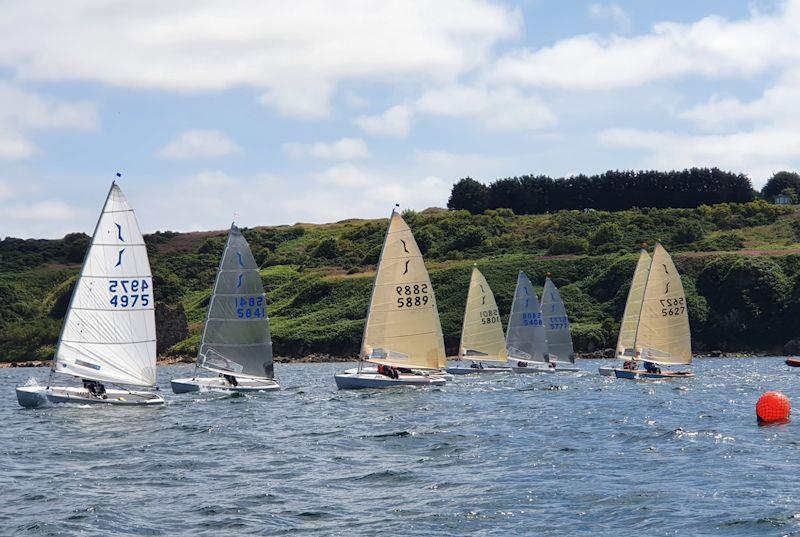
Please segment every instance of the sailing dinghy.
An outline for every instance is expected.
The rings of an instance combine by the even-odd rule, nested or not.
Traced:
[[[652,260],[646,250],[642,247],[629,290],[617,341],[615,357],[619,359],[631,360],[634,356],[634,346],[644,292],[646,286]],[[598,369],[602,376],[615,376],[614,367],[602,366]]]
[[[24,407],[34,407],[49,403],[107,404],[118,405],[155,405],[164,403],[164,397],[153,391],[124,387],[153,388],[156,382],[156,334],[151,271],[145,244],[133,211],[116,182],[112,183],[71,297],[52,364],[47,386],[23,386],[16,389],[17,401]],[[52,385],[55,373],[83,379],[84,387]],[[117,388],[106,388],[105,384],[114,384]]]
[[[547,359],[556,372],[577,372],[581,369],[574,367],[575,357],[569,322],[565,306],[558,290],[550,278],[548,273],[543,290],[541,303],[542,321],[544,326],[548,352]]]
[[[554,371],[547,362],[547,345],[540,307],[536,291],[524,272],[520,271],[518,277],[509,318],[506,339],[507,359],[511,366],[512,371],[516,373],[553,373]]]
[[[674,372],[663,372],[653,364],[666,365],[688,365],[692,362],[690,331],[687,304],[680,276],[670,256],[661,245],[657,242],[650,264],[633,342],[633,357],[629,360],[630,352],[624,347],[616,349],[618,358],[627,360],[623,368],[615,368],[614,373],[617,378],[632,379],[661,379],[690,377],[694,374],[688,371]],[[639,368],[637,364],[638,360],[645,361],[645,368]]]
[[[466,304],[458,359],[471,360],[469,367],[457,366],[447,367],[447,372],[456,375],[461,375],[477,373],[497,373],[510,372],[510,368],[506,366],[507,356],[504,337],[500,315],[493,293],[482,273],[473,266]],[[502,362],[505,366],[497,367],[496,362]],[[489,361],[489,365],[483,364]]]
[[[232,224],[218,270],[208,310],[195,368],[195,374],[190,378],[172,379],[171,384],[174,394],[210,389],[237,392],[268,391],[281,389],[274,377],[273,356],[265,294],[259,270],[248,243],[238,226]],[[198,369],[218,373],[215,377],[197,375]]]
[[[359,368],[334,375],[338,389],[383,388],[398,386],[441,386],[447,381],[438,374],[446,359],[442,331],[434,294],[421,253],[410,229],[397,211],[393,209],[378,265],[363,336]],[[364,368],[364,360],[379,365],[376,369]]]

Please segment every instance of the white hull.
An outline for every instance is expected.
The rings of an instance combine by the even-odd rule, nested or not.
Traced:
[[[273,379],[237,378],[238,385],[234,386],[222,377],[195,377],[189,378],[172,379],[171,384],[172,390],[176,394],[209,390],[235,392],[248,392],[275,391],[280,389],[279,383]]]
[[[615,376],[614,370],[615,368],[611,366],[603,366],[599,367],[599,372],[601,376]]]
[[[444,378],[433,376],[409,375],[400,375],[398,379],[393,379],[386,376],[375,373],[367,373],[362,371],[362,373],[353,372],[355,373],[346,372],[335,375],[335,379],[338,389],[363,389],[367,388],[378,389],[405,386],[443,386],[447,383]]]
[[[556,372],[555,369],[544,366],[526,366],[524,367],[512,366],[511,369],[514,373],[521,374],[553,374]]]
[[[558,362],[554,362],[555,367],[551,367],[551,363],[546,363],[515,359],[509,360],[512,370],[516,373],[524,374],[529,373],[538,374],[542,373],[546,374],[550,374],[566,372],[578,372],[581,370],[571,364],[566,365],[566,363]]]
[[[101,404],[123,406],[151,406],[165,403],[164,397],[156,392],[141,390],[131,390],[107,389],[104,397],[97,397],[84,388],[80,387],[67,387],[23,386],[16,389],[17,398],[20,405],[27,408],[32,408],[60,403],[87,404]]]

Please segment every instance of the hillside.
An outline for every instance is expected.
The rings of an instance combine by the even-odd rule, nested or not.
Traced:
[[[437,209],[405,214],[426,257],[440,309],[448,350],[453,353],[457,345],[470,270],[473,261],[484,272],[496,295],[501,311],[509,311],[517,270],[525,270],[534,283],[541,283],[548,271],[562,291],[572,322],[577,351],[586,351],[613,346],[639,244],[660,241],[674,254],[687,291],[695,350],[752,351],[778,349],[800,334],[800,215],[793,209],[758,201],[741,204],[724,204],[688,209],[635,209],[617,212],[563,211],[553,214],[517,216],[507,209],[490,210],[481,215]],[[373,277],[387,221],[383,220],[351,220],[325,225],[300,224],[244,230],[262,270],[277,355],[296,357],[314,353],[351,356],[357,353]],[[60,326],[88,239],[84,234],[72,234],[61,240],[23,240],[8,238],[0,242],[0,360],[50,359]],[[161,353],[169,355],[194,355],[226,231],[187,233],[157,232],[146,237],[153,268]]]

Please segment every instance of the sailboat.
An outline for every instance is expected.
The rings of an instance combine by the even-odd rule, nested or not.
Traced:
[[[688,365],[692,362],[690,331],[687,304],[680,276],[671,258],[661,244],[656,243],[642,299],[640,311],[633,344],[633,359],[626,361],[624,368],[615,368],[614,373],[617,378],[632,379],[653,379],[690,377],[694,374],[688,371],[672,372],[663,372],[653,364],[668,365]],[[630,353],[625,348],[617,349],[618,358],[627,359]],[[641,359],[645,364],[644,369],[639,369],[637,363]]]
[[[210,300],[194,373],[191,378],[172,379],[171,384],[174,393],[182,393],[211,388],[217,390],[243,392],[279,390],[280,386],[274,377],[272,345],[263,284],[258,267],[247,241],[238,227],[232,224],[218,270],[213,291]],[[217,373],[219,376],[197,376],[198,369]]]
[[[547,343],[548,353],[547,358],[550,365],[557,372],[578,372],[579,368],[566,365],[575,363],[575,357],[569,322],[565,306],[558,290],[548,273],[543,290],[541,305],[542,317]]]
[[[630,360],[634,355],[634,346],[644,293],[651,265],[651,256],[642,247],[629,290],[618,336],[615,354],[615,358]],[[613,367],[602,365],[599,369],[600,374],[604,376],[615,376]]]
[[[547,344],[538,297],[532,284],[524,272],[520,270],[518,277],[509,318],[506,339],[507,359],[515,373],[551,373],[555,372],[547,365]]]
[[[446,360],[442,330],[433,290],[421,253],[410,229],[396,209],[392,213],[379,261],[363,335],[358,368],[334,375],[338,389],[377,388],[408,385],[420,386],[443,385],[447,381],[437,374]],[[375,363],[379,368],[371,370],[364,367],[364,361]]]
[[[484,362],[507,362],[507,355],[500,314],[492,291],[483,274],[473,265],[465,309],[461,339],[459,347],[459,359],[471,360],[470,366],[466,367],[451,366],[447,368],[447,372],[456,375],[461,375],[475,373],[487,373],[510,372],[510,368],[506,366],[500,367],[493,365],[484,366]]]
[[[49,403],[105,404],[122,405],[152,405],[164,403],[164,397],[153,391],[124,387],[153,388],[156,382],[156,338],[152,278],[146,247],[134,213],[118,185],[112,183],[71,297],[58,342],[47,385],[16,387],[18,403],[24,407],[34,407]],[[83,386],[53,386],[55,373],[83,379]],[[118,388],[106,388],[105,384],[112,384]]]

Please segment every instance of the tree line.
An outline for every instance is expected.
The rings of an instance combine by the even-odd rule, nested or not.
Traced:
[[[728,202],[739,203],[752,201],[757,194],[753,189],[750,179],[745,175],[723,171],[717,168],[693,168],[680,171],[610,171],[597,175],[579,175],[556,179],[543,175],[527,175],[496,180],[487,185],[468,177],[460,179],[453,187],[448,202],[448,209],[465,209],[477,215],[488,209],[509,208],[516,214],[537,214],[562,210],[589,209],[616,211],[637,207],[664,208],[691,208]]]

